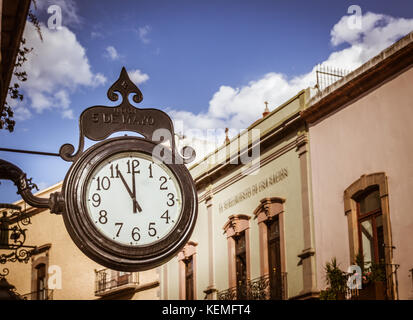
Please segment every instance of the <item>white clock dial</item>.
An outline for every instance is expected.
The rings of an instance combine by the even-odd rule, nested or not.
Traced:
[[[175,176],[165,164],[153,161],[151,156],[138,152],[123,152],[112,156],[103,161],[92,173],[87,183],[85,199],[87,211],[91,220],[99,231],[107,238],[124,245],[136,246],[149,245],[162,239],[170,233],[179,220],[182,207],[182,197],[181,190]]]

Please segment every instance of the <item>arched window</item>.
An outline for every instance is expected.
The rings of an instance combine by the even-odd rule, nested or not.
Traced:
[[[49,251],[51,247],[51,244],[44,244],[46,245],[39,246],[36,253],[31,258],[32,263],[31,272],[31,295],[30,299],[35,300],[44,300],[53,299],[48,287],[48,279],[49,257]]]
[[[386,281],[386,296],[390,299],[397,299],[397,295],[395,273],[393,261],[393,248],[391,230],[388,189],[387,176],[383,173],[372,173],[374,174],[364,175],[348,187],[344,192],[344,207],[348,222],[349,237],[350,257],[350,263],[363,262],[365,267],[369,267],[373,263],[384,270]]]
[[[272,198],[266,198],[262,199],[260,204],[254,212],[255,217],[258,221],[260,237],[260,263],[261,277],[264,279],[269,279],[269,283],[268,298],[275,300],[286,299],[286,276],[284,260],[285,253],[284,248],[283,216],[284,210],[284,205],[285,199],[274,197]]]
[[[196,287],[196,250],[197,242],[189,241],[178,255],[179,267],[180,299],[191,300],[197,300]]]
[[[249,241],[250,237],[249,222],[250,216],[242,214],[237,215],[231,215],[223,228],[227,237],[228,251],[229,287],[236,290],[236,295],[237,299],[247,299],[247,293],[250,277],[250,249]]]

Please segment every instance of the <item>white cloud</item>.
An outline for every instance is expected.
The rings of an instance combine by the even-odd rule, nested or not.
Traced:
[[[264,110],[264,101],[268,101],[272,110],[303,89],[314,86],[316,81],[315,70],[314,66],[310,72],[290,78],[280,73],[274,72],[269,72],[259,79],[250,82],[244,86],[238,88],[222,85],[209,102],[209,106],[206,112],[195,114],[190,112],[177,110],[168,110],[175,120],[185,123],[186,129],[195,128],[203,129],[214,128],[229,128],[242,129],[247,127],[256,120],[261,117]],[[347,47],[331,53],[327,60],[320,64],[348,70],[353,70],[408,33],[413,30],[413,19],[395,18],[381,14],[367,13],[362,16],[361,30],[353,30],[348,27],[348,16],[343,16],[331,30],[331,42],[333,46],[344,45]]]
[[[66,119],[73,120],[74,118],[73,110],[71,109],[66,109],[68,110],[64,110],[62,113],[62,118]]]
[[[90,34],[91,38],[93,39],[100,38],[104,38],[103,34],[100,32],[96,31],[92,31]]]
[[[8,99],[8,102],[12,109],[14,113],[14,114],[13,118],[18,121],[23,121],[31,118],[32,114],[30,110],[27,107],[24,100],[22,101],[21,101],[17,99]]]
[[[96,86],[104,85],[106,83],[107,79],[102,73],[98,73],[94,74],[90,85],[93,87],[98,87]]]
[[[84,48],[77,40],[75,34],[66,27],[62,27],[59,31],[53,31],[46,28],[42,25],[42,29],[43,43],[40,39],[33,25],[27,21],[24,33],[26,40],[26,46],[34,49],[28,56],[28,60],[24,65],[24,69],[28,75],[28,80],[20,84],[25,98],[25,106],[20,108],[16,116],[26,119],[31,115],[30,108],[39,113],[45,110],[52,109],[60,110],[62,117],[70,119],[73,115],[73,111],[70,111],[70,93],[73,93],[79,86],[94,87],[104,84],[106,80],[105,76],[100,73],[93,74]]]
[[[76,26],[81,24],[82,20],[78,13],[78,9],[76,3],[72,0],[36,0],[36,5],[38,10],[47,12],[48,7],[52,5],[56,5],[61,8],[62,16],[62,25],[67,26]]]
[[[149,75],[141,72],[139,69],[134,69],[136,70],[132,70],[128,71],[128,74],[131,80],[137,85],[138,85],[145,82],[149,79]]]
[[[149,25],[146,25],[142,27],[139,27],[138,32],[139,37],[144,44],[149,43],[150,41],[147,37],[148,33],[150,32],[151,28]]]
[[[335,46],[342,44],[349,44],[351,49],[353,49],[353,53],[346,52],[346,55],[354,57],[353,65],[356,67],[363,63],[396,41],[400,38],[413,30],[413,19],[396,18],[386,15],[368,12],[362,16],[361,25],[361,29],[355,29],[349,28],[348,20],[349,16],[342,17],[339,22],[335,25],[331,31],[331,43]],[[336,54],[336,58],[341,58],[339,54]]]
[[[19,120],[17,121],[22,121],[30,119],[32,115],[31,111],[26,107],[22,105],[19,105],[14,108],[13,107],[14,115],[14,119]]]
[[[68,94],[65,90],[59,90],[54,96],[60,103],[61,108],[66,109],[70,106],[70,100]]]
[[[106,57],[112,60],[116,60],[120,57],[116,49],[112,46],[108,46],[106,49],[105,57]]]

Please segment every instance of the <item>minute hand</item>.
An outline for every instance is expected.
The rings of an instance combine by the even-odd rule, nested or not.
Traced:
[[[142,210],[140,206],[136,200],[136,198],[134,194],[130,189],[125,180],[123,176],[120,171],[121,170],[117,170],[117,173],[120,177],[124,185],[130,196],[133,201],[133,212],[136,213],[136,207],[140,213]]]

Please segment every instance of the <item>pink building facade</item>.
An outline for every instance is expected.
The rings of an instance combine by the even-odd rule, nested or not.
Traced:
[[[358,253],[362,253],[365,261],[384,263],[387,281],[386,288],[387,297],[391,299],[413,299],[413,122],[413,33],[411,33],[356,70],[317,95],[310,100],[309,106],[302,114],[309,126],[312,190],[317,284],[318,290],[322,290],[326,287],[324,265],[335,257],[343,271],[355,262]]]

